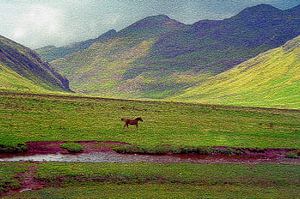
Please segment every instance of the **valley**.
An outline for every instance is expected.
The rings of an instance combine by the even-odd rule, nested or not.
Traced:
[[[0,36],[0,198],[201,198],[298,198],[300,193],[300,5],[295,6],[289,1],[277,8],[280,2],[269,4],[236,3],[243,6],[229,8],[225,2],[221,10],[209,10],[212,4],[204,1],[186,1],[178,14],[169,11],[177,6],[169,4],[167,15],[150,9],[152,1],[127,1],[130,14],[115,16],[105,15],[107,10],[125,12],[124,1],[94,1],[41,1],[35,6],[33,1],[0,3],[0,17],[8,15],[11,21],[0,20],[2,29],[9,37]],[[140,2],[144,6],[138,8],[143,17],[131,10]],[[15,16],[1,8],[9,5]],[[188,24],[176,19],[191,18]],[[203,5],[195,11],[192,4]],[[213,19],[202,19],[208,13]],[[31,44],[29,49],[21,41]],[[56,43],[66,44],[57,47]],[[217,6],[220,1],[213,0]],[[74,43],[66,43],[75,39]]]

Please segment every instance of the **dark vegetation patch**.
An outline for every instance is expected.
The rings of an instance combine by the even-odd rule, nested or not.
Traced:
[[[300,150],[294,150],[289,152],[286,154],[287,159],[288,158],[297,159],[300,157]]]
[[[150,148],[133,145],[123,145],[121,146],[113,147],[113,150],[118,153],[125,154],[144,154],[155,155],[176,154],[189,154],[210,155],[244,155],[248,153],[262,153],[266,152],[267,149],[252,148],[246,149],[248,148],[223,147],[192,147],[186,146],[180,147],[168,145],[162,145]]]
[[[27,151],[27,147],[26,144],[19,143],[19,144],[12,146],[0,144],[0,153],[18,153],[25,152]]]

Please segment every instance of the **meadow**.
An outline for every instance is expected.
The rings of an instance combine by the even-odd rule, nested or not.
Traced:
[[[3,93],[0,96],[0,150],[12,149],[23,150],[26,142],[33,141],[118,141],[128,143],[151,150],[155,150],[161,146],[169,146],[173,149],[177,147],[206,147],[219,146],[257,148],[300,148],[300,111],[296,110],[249,108],[150,101],[105,99],[71,95]],[[43,185],[42,189],[22,192],[15,191],[9,194],[6,198],[98,198],[99,196],[107,198],[197,198],[241,198],[245,197],[266,198],[296,198],[299,194],[299,188],[300,170],[299,165],[270,163],[266,164],[196,164],[122,163],[60,163],[50,162],[46,163],[0,162],[0,197],[5,191],[19,188],[34,187],[36,182]],[[142,116],[144,122],[140,124],[139,130],[132,126],[128,129],[123,129],[122,117],[137,117]],[[78,149],[78,145],[69,143],[63,146],[68,149]]]
[[[131,101],[85,97],[50,95],[16,94],[2,93],[0,97],[0,146],[13,147],[29,141],[86,141],[90,140],[101,141],[119,141],[150,148],[154,148],[160,145],[183,146],[219,146],[261,148],[300,148],[300,111],[294,110],[264,109],[218,106],[195,104],[141,101]],[[137,117],[142,116],[144,122],[140,124],[140,128],[131,127],[127,129],[123,129],[122,117]]]

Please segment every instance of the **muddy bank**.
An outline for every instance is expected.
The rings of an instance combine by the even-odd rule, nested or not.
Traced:
[[[4,153],[0,153],[0,159],[5,158],[21,156],[45,155],[56,154],[71,154],[68,150],[61,147],[62,143],[63,144],[68,142],[57,141],[59,142],[46,142],[40,141],[42,142],[27,142],[26,144],[26,148],[27,149],[22,152],[17,151],[15,152]],[[81,153],[105,152],[112,151],[112,147],[125,146],[129,144],[122,142],[116,142],[108,141],[104,142],[92,141],[79,141],[78,144],[82,145],[84,150]]]
[[[84,150],[80,153],[71,153],[60,147],[65,142],[27,142],[27,151],[22,153],[6,154],[0,154],[0,161],[4,162],[7,161],[13,162],[20,161],[24,161],[41,162],[45,161],[58,162],[111,162],[120,163],[141,162],[164,163],[240,163],[249,164],[268,163],[291,164],[300,164],[300,158],[288,158],[288,155],[296,150],[292,149],[258,149],[236,148],[223,147],[203,148],[184,148],[181,150],[177,149],[175,152],[163,150],[163,153],[150,153],[145,150],[143,154],[139,149],[135,154],[133,150],[125,151],[134,147],[134,146],[121,142],[108,142],[86,141],[76,142],[83,146]]]

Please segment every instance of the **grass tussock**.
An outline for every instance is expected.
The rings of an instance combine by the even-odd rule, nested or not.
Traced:
[[[84,149],[85,148],[81,145],[77,143],[71,142],[67,143],[61,144],[61,148],[68,150],[68,152],[73,153],[78,153],[83,151]]]

